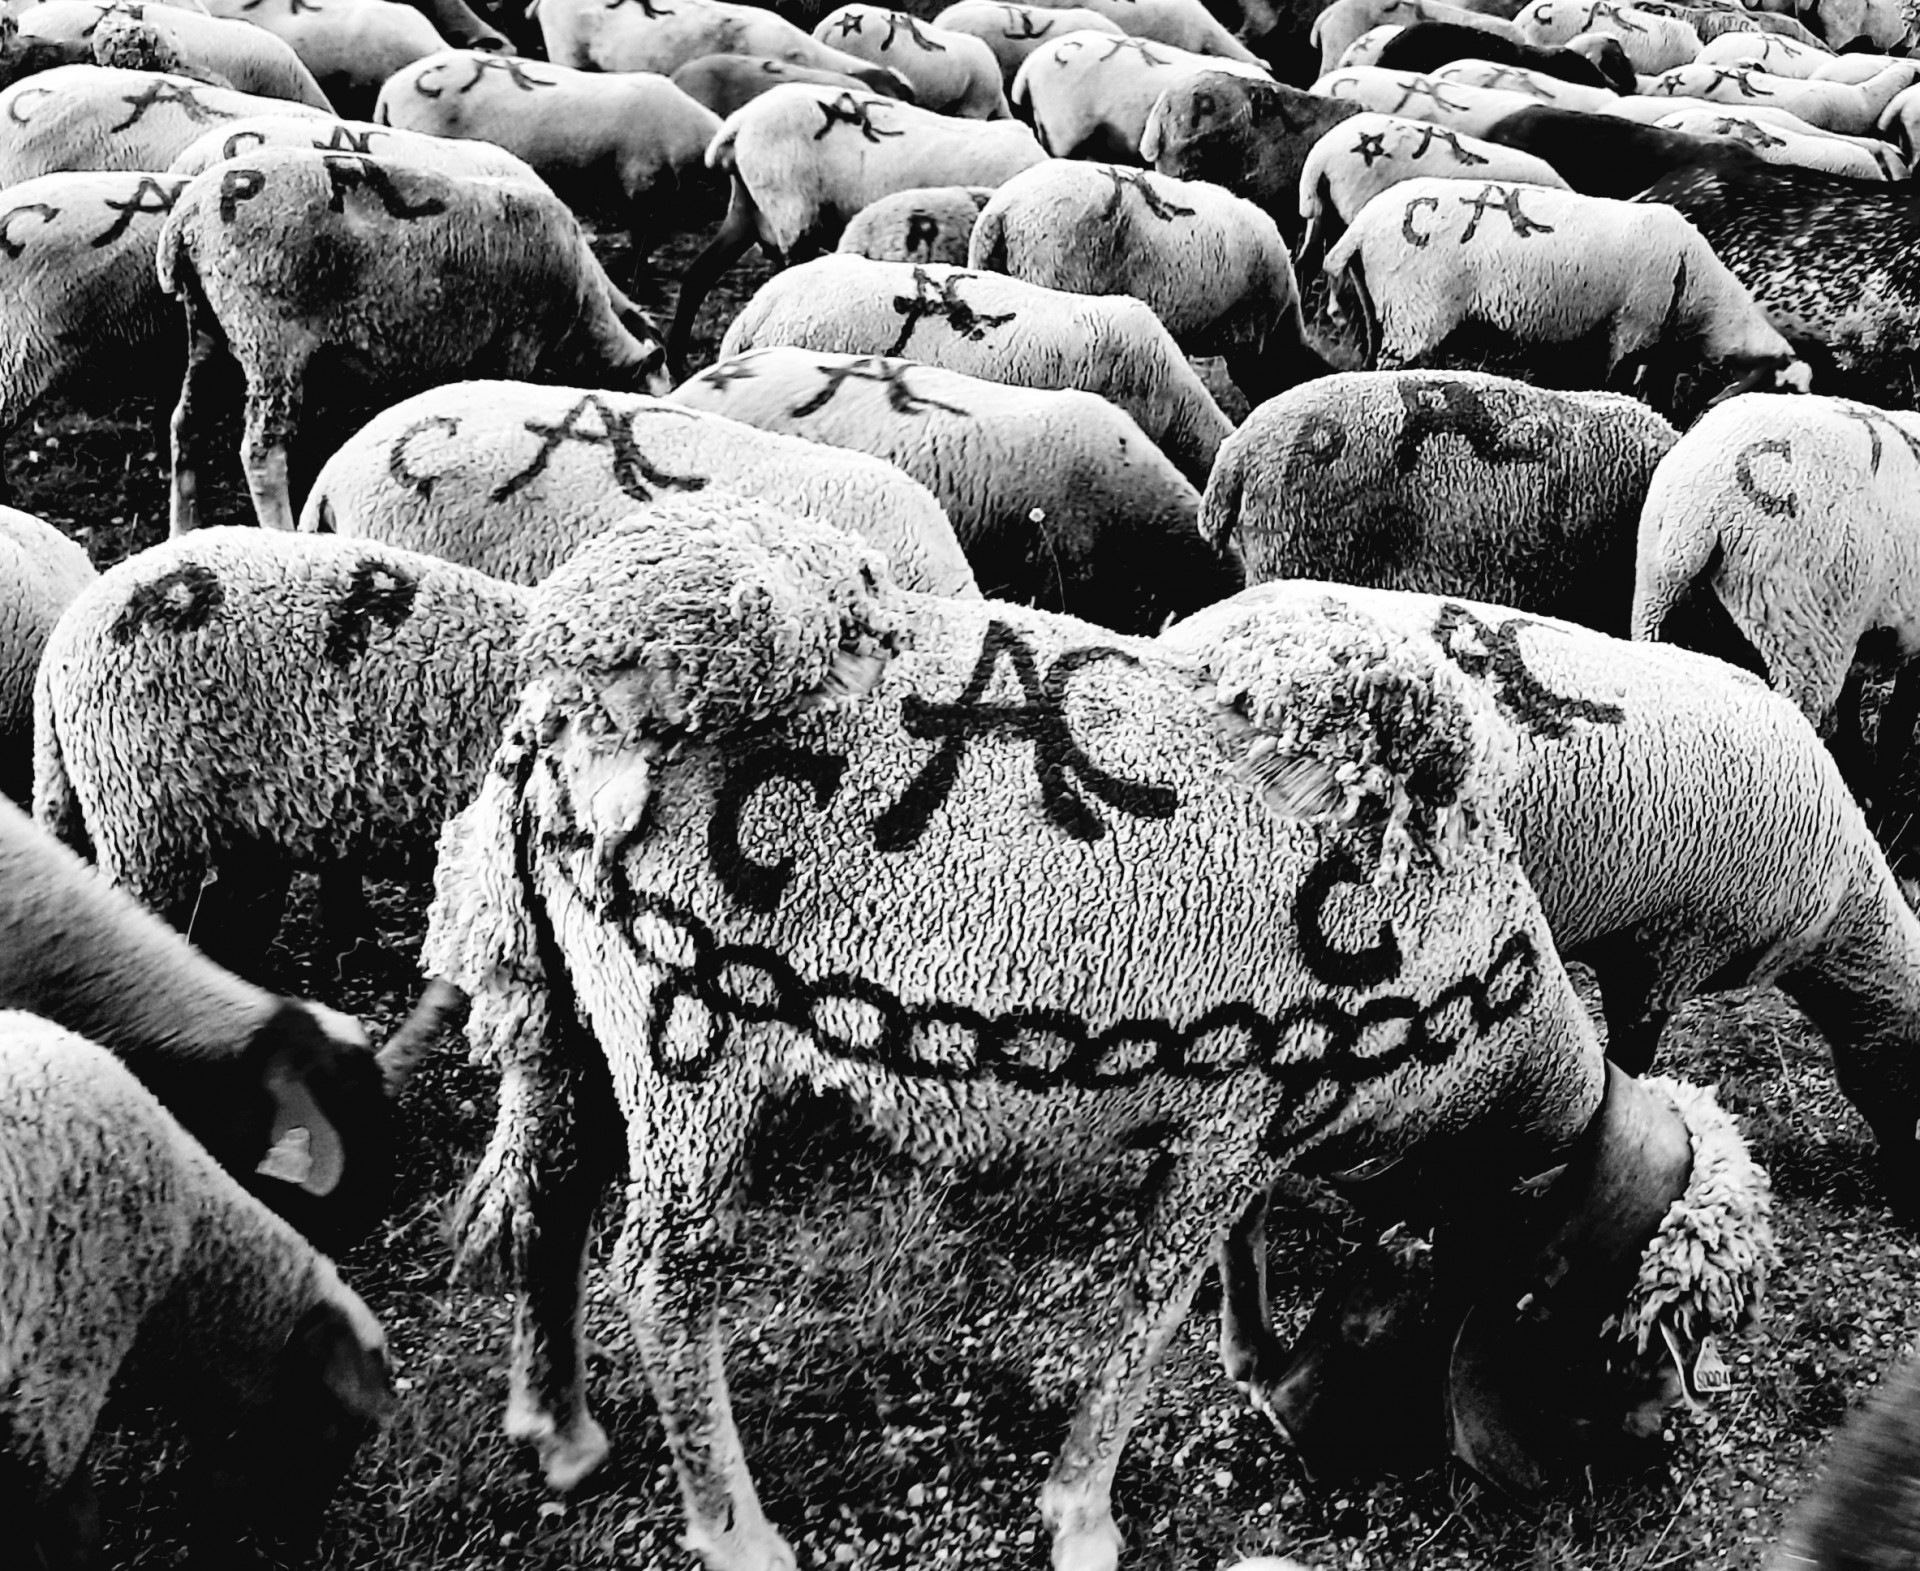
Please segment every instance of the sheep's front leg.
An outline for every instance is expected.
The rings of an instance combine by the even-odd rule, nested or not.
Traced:
[[[1122,1449],[1145,1403],[1151,1377],[1186,1314],[1216,1239],[1230,1218],[1234,1201],[1250,1189],[1266,1187],[1278,1168],[1247,1149],[1235,1153],[1225,1132],[1193,1136],[1195,1155],[1179,1162],[1152,1208],[1114,1346],[1101,1370],[1088,1384],[1063,1451],[1040,1497],[1041,1515],[1053,1534],[1053,1571],[1115,1571],[1122,1542],[1111,1512],[1111,1489]]]
[[[682,1543],[714,1571],[794,1571],[796,1556],[762,1512],[730,1407],[718,1326],[719,1285],[726,1279],[723,1257],[735,1180],[755,1118],[757,1095],[741,1075],[698,1087],[650,1081],[645,1089],[658,1103],[651,1118],[629,1118],[631,1182],[627,1217],[616,1254],[615,1271],[623,1285],[634,1333],[672,1451],[689,1527]]]

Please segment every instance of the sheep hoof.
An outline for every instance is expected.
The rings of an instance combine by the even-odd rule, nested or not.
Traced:
[[[550,1435],[539,1443],[544,1477],[548,1487],[559,1493],[569,1493],[601,1465],[609,1454],[610,1446],[605,1429],[588,1416],[583,1419],[574,1436]]]
[[[1052,1571],[1117,1571],[1123,1539],[1110,1514],[1102,1512],[1098,1518],[1086,1519],[1064,1526],[1055,1534],[1051,1557]]]

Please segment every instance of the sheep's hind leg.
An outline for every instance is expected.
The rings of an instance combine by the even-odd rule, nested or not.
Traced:
[[[241,458],[256,517],[261,527],[290,532],[297,526],[290,489],[288,452],[301,407],[305,363],[289,359],[276,374],[262,377],[256,387],[250,380]]]
[[[1217,1245],[1215,1255],[1221,1290],[1220,1356],[1224,1373],[1246,1394],[1253,1408],[1273,1417],[1268,1395],[1284,1374],[1285,1351],[1273,1329],[1267,1285],[1267,1251],[1265,1226],[1271,1196],[1264,1190],[1255,1196]]]
[[[177,537],[199,527],[198,480],[204,435],[218,392],[219,373],[230,357],[225,337],[210,306],[196,287],[188,287],[185,296],[188,348],[180,395],[171,417],[170,535]]]
[[[1100,1371],[1088,1383],[1066,1444],[1040,1498],[1041,1515],[1053,1534],[1053,1571],[1115,1571],[1122,1541],[1111,1512],[1111,1490],[1122,1449],[1144,1405],[1152,1375],[1188,1309],[1216,1239],[1239,1197],[1270,1182],[1280,1167],[1223,1130],[1196,1130],[1191,1137],[1197,1156],[1179,1162],[1152,1206],[1114,1347]]]

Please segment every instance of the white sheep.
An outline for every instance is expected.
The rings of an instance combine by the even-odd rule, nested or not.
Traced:
[[[328,888],[328,934],[344,948],[364,933],[356,873],[368,865],[402,868],[429,849],[443,820],[466,803],[518,684],[511,645],[523,613],[524,590],[446,561],[371,542],[228,528],[200,531],[128,559],[75,598],[46,646],[36,693],[35,813],[92,856],[103,873],[216,955],[250,967],[272,938],[291,871],[349,863],[355,874]]]
[[[418,8],[385,0],[208,0],[212,14],[263,28],[292,48],[341,114],[367,116],[383,81],[410,62],[471,39],[449,40]]]
[[[391,76],[382,88],[372,117],[378,122],[434,137],[478,140],[505,148],[530,165],[576,210],[615,216],[632,238],[637,261],[675,226],[697,186],[705,182],[705,151],[722,124],[719,118],[664,77],[650,73],[591,73],[476,51],[448,51],[423,58]]]
[[[1230,377],[1252,403],[1325,370],[1324,363],[1305,340],[1293,268],[1275,221],[1252,203],[1211,183],[1180,180],[1120,165],[1053,160],[1014,177],[988,200],[973,231],[967,262],[974,270],[1001,273],[1044,287],[1091,295],[1130,295],[1148,304],[1187,355],[1224,356]]]
[[[1036,387],[1074,387],[1101,394],[1125,410],[1198,489],[1231,425],[1151,308],[1131,297],[1078,295],[1032,285],[1003,276],[937,265],[890,263],[834,254],[777,274],[750,299],[728,328],[720,348],[723,357],[769,345],[916,359],[990,380]]]
[[[1205,539],[1240,556],[1251,583],[1296,577],[1446,593],[1572,620],[1621,637],[1628,631],[1639,515],[1655,467],[1679,437],[1671,425],[1639,401],[1614,393],[1554,391],[1475,372],[1404,371],[1336,374],[1304,384],[1258,407],[1223,445],[1204,495],[1200,528]]]
[[[1264,62],[1214,16],[1200,0],[1027,0],[1028,4],[1043,10],[1092,10],[1121,27],[1127,34],[1188,51],[1264,67]]]
[[[235,92],[179,76],[75,64],[37,73],[0,92],[0,189],[49,173],[72,170],[162,170],[215,122],[264,115],[321,115],[325,112],[285,100]]]
[[[1379,369],[1399,368],[1436,353],[1462,325],[1487,329],[1522,350],[1567,357],[1581,339],[1601,346],[1596,366],[1585,374],[1613,377],[1629,358],[1689,372],[1704,364],[1735,378],[1734,391],[1781,384],[1804,392],[1809,370],[1691,222],[1665,205],[1622,202],[1534,186],[1488,181],[1476,189],[1462,182],[1424,178],[1401,183],[1368,204],[1326,258],[1326,271],[1357,303],[1372,360]]]
[[[715,53],[742,53],[779,59],[791,64],[842,73],[873,86],[899,83],[897,73],[820,43],[798,27],[762,6],[719,0],[675,0],[672,5],[607,6],[604,0],[540,0],[536,14],[548,58],[559,66],[612,72],[649,71],[667,75],[698,58]]]
[[[965,266],[972,232],[982,209],[993,194],[991,187],[935,186],[899,191],[867,205],[850,220],[835,249],[839,252],[880,260],[934,262]]]
[[[1405,31],[1406,24],[1382,24],[1368,30],[1347,47],[1333,64],[1333,69],[1378,64],[1380,55],[1387,43]]]
[[[1511,21],[1476,10],[1446,4],[1443,0],[1334,0],[1317,14],[1309,32],[1309,42],[1321,51],[1320,71],[1323,75],[1345,64],[1343,57],[1357,41],[1382,25],[1404,26],[1423,21],[1438,21],[1473,27],[1516,43],[1525,41]]]
[[[520,157],[490,142],[423,134],[368,122],[326,117],[313,119],[284,116],[260,116],[220,124],[189,145],[170,165],[167,173],[183,181],[218,164],[264,147],[291,147],[352,154],[362,153],[447,175],[518,181],[540,188],[546,184],[538,173]]]
[[[235,1183],[108,1051],[31,1013],[0,1012],[0,1250],[0,1470],[8,1479],[10,1553],[27,1566],[90,1565],[100,1530],[88,1472],[88,1453],[110,1390],[147,1391],[166,1399],[190,1425],[201,1466],[245,1490],[234,1502],[253,1520],[309,1532],[357,1448],[390,1414],[395,1397],[381,1325],[326,1258]]]
[[[0,1008],[31,1010],[110,1048],[235,1177],[310,1236],[353,1241],[371,1227],[387,1203],[392,1154],[390,1111],[379,1066],[359,1022],[321,1005],[274,995],[220,968],[10,803],[0,800]]]
[[[910,14],[871,4],[848,4],[828,13],[813,30],[814,38],[877,65],[894,69],[912,86],[916,104],[935,112],[986,119],[1003,119],[1010,114],[998,58],[986,44],[974,36],[923,23]]]
[[[1431,74],[1436,81],[1518,93],[1553,107],[1591,113],[1604,113],[1620,95],[1606,88],[1568,81],[1536,70],[1475,58],[1451,61],[1434,69]]]
[[[1311,93],[1379,113],[1429,122],[1480,137],[1501,119],[1537,105],[1539,101],[1526,93],[1443,81],[1427,74],[1376,67],[1355,67],[1332,72],[1319,78],[1311,87]]]
[[[889,558],[899,582],[928,593],[970,598],[979,592],[952,525],[931,493],[889,463],[632,394],[504,382],[466,382],[436,388],[384,410],[334,453],[316,479],[299,526],[305,532],[329,530],[432,554],[523,585],[540,582],[577,545],[666,494],[710,489],[746,495],[854,531]]]
[[[182,347],[178,312],[159,287],[152,260],[161,229],[186,181],[162,173],[81,171],[49,174],[0,191],[0,440],[8,436],[45,397],[65,391],[94,395],[107,374],[117,397],[145,395],[154,402],[157,429],[164,431],[164,407],[177,390]]]
[[[1825,78],[1829,80],[1865,80],[1884,66],[1885,58],[1852,56],[1837,57],[1829,51],[1776,34],[1732,32],[1707,40],[1693,64],[1705,66],[1751,65],[1776,75],[1806,78],[1819,76],[1823,67],[1839,66],[1842,74]]]
[[[1015,4],[1005,0],[960,0],[934,16],[935,26],[972,35],[984,42],[994,54],[1006,86],[1010,87],[1022,63],[1032,52],[1051,40],[1074,31],[1090,31],[1119,36],[1127,31],[1103,14],[1083,6],[1055,9],[1033,4]]]
[[[479,371],[562,380],[579,375],[664,392],[668,384],[651,324],[611,285],[572,214],[548,191],[518,182],[454,177],[369,157],[292,148],[263,148],[207,170],[188,184],[162,228],[157,263],[161,285],[186,306],[189,353],[173,427],[172,533],[181,534],[198,523],[197,482],[210,388],[227,358],[239,362],[248,389],[241,459],[257,518],[266,527],[290,529],[295,525],[288,464],[308,376],[316,366],[336,376],[344,365],[390,398]]]
[[[508,1429],[538,1445],[550,1484],[571,1488],[608,1453],[581,1386],[580,1247],[605,1183],[625,1182],[625,1232],[613,1256],[682,1485],[690,1547],[710,1567],[791,1565],[791,1552],[759,1509],[727,1406],[718,1332],[729,1224],[758,1116],[792,1088],[832,1088],[917,1160],[1042,1160],[1076,1170],[1155,1131],[1167,1174],[1143,1221],[1115,1338],[1091,1362],[1068,1438],[1040,1499],[1056,1565],[1111,1571],[1120,1550],[1109,1485],[1159,1355],[1242,1202],[1309,1150],[1322,1168],[1419,1151],[1430,1135],[1461,1134],[1492,1174],[1533,1173],[1555,1161],[1598,1111],[1603,1069],[1526,885],[1479,804],[1503,763],[1477,746],[1488,705],[1453,668],[1338,612],[1244,619],[1188,655],[1035,611],[893,593],[878,562],[835,532],[689,498],[650,532],[591,544],[541,588],[525,640],[532,680],[479,798],[444,836],[423,968],[473,995],[468,1041],[503,1072],[501,1118],[465,1201],[467,1258],[504,1258],[519,1296]],[[666,654],[724,649],[699,671]]]
[[[773,88],[727,118],[707,149],[706,163],[732,176],[729,211],[711,243],[684,272],[668,341],[668,362],[680,373],[699,308],[718,279],[756,243],[781,262],[835,245],[846,221],[880,197],[933,184],[993,187],[1048,157],[1031,130],[1014,120],[989,122],[937,114],[871,94],[792,84]]]
[[[1863,180],[1898,180],[1908,178],[1908,163],[1893,147],[1878,143],[1872,150],[1830,135],[1808,134],[1730,106],[1717,104],[1679,111],[1654,122],[1657,126],[1700,136],[1727,138],[1741,143],[1764,160]]]
[[[46,640],[63,609],[97,576],[86,551],[56,528],[33,516],[9,507],[0,507],[0,793],[23,805],[32,800],[33,681]]]
[[[1044,148],[1055,157],[1084,156],[1138,164],[1146,120],[1158,99],[1167,91],[1211,72],[1271,80],[1261,67],[1184,51],[1130,36],[1117,38],[1102,33],[1067,34],[1029,56],[1015,77],[1011,95],[1013,106],[1030,118]]]
[[[1687,21],[1652,7],[1644,8],[1614,0],[1532,0],[1513,19],[1522,41],[1544,46],[1564,44],[1578,36],[1596,32],[1617,37],[1635,72],[1651,76],[1694,61],[1705,46],[1697,30]]]
[[[1073,615],[1124,632],[1146,633],[1239,589],[1239,572],[1201,539],[1196,527],[1200,496],[1124,412],[1093,393],[1013,387],[903,360],[768,347],[720,362],[676,389],[668,401],[890,461],[928,487],[947,513],[986,594]]]
[[[1660,75],[1644,94],[1695,98],[1714,103],[1745,105],[1757,101],[1764,106],[1783,110],[1816,127],[1850,136],[1872,136],[1887,106],[1920,75],[1920,63],[1897,62],[1861,84],[1771,75],[1749,65],[1686,65]]]
[[[1297,256],[1302,275],[1316,274],[1325,250],[1374,196],[1405,180],[1424,177],[1464,180],[1501,179],[1566,190],[1568,184],[1543,158],[1422,121],[1364,112],[1342,122],[1314,143],[1301,170],[1298,207],[1305,228]]]
[[[44,0],[21,13],[18,22],[21,35],[61,41],[88,39],[105,19],[115,16],[135,16],[173,46],[190,66],[216,74],[235,91],[293,101],[328,112],[333,108],[315,79],[289,45],[259,27],[184,10],[157,8],[148,16],[143,7],[97,0]]]
[[[885,96],[906,97],[911,91],[903,81],[865,83],[844,73],[791,64],[775,58],[729,53],[702,56],[670,73],[668,80],[722,119],[772,87],[792,81],[852,90],[873,90]]]

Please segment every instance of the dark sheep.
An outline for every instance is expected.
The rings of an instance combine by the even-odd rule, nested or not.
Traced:
[[[1542,157],[1578,192],[1587,195],[1622,200],[1636,197],[1666,176],[1703,167],[1758,165],[1761,161],[1750,149],[1728,140],[1707,138],[1618,117],[1541,106],[1522,109],[1496,122],[1484,132],[1486,139]]]
[[[1381,67],[1427,72],[1457,60],[1481,60],[1531,70],[1566,81],[1625,94],[1638,93],[1637,77],[1616,41],[1603,51],[1604,66],[1567,47],[1537,47],[1515,42],[1483,29],[1450,22],[1415,22],[1388,40],[1373,63]]]

